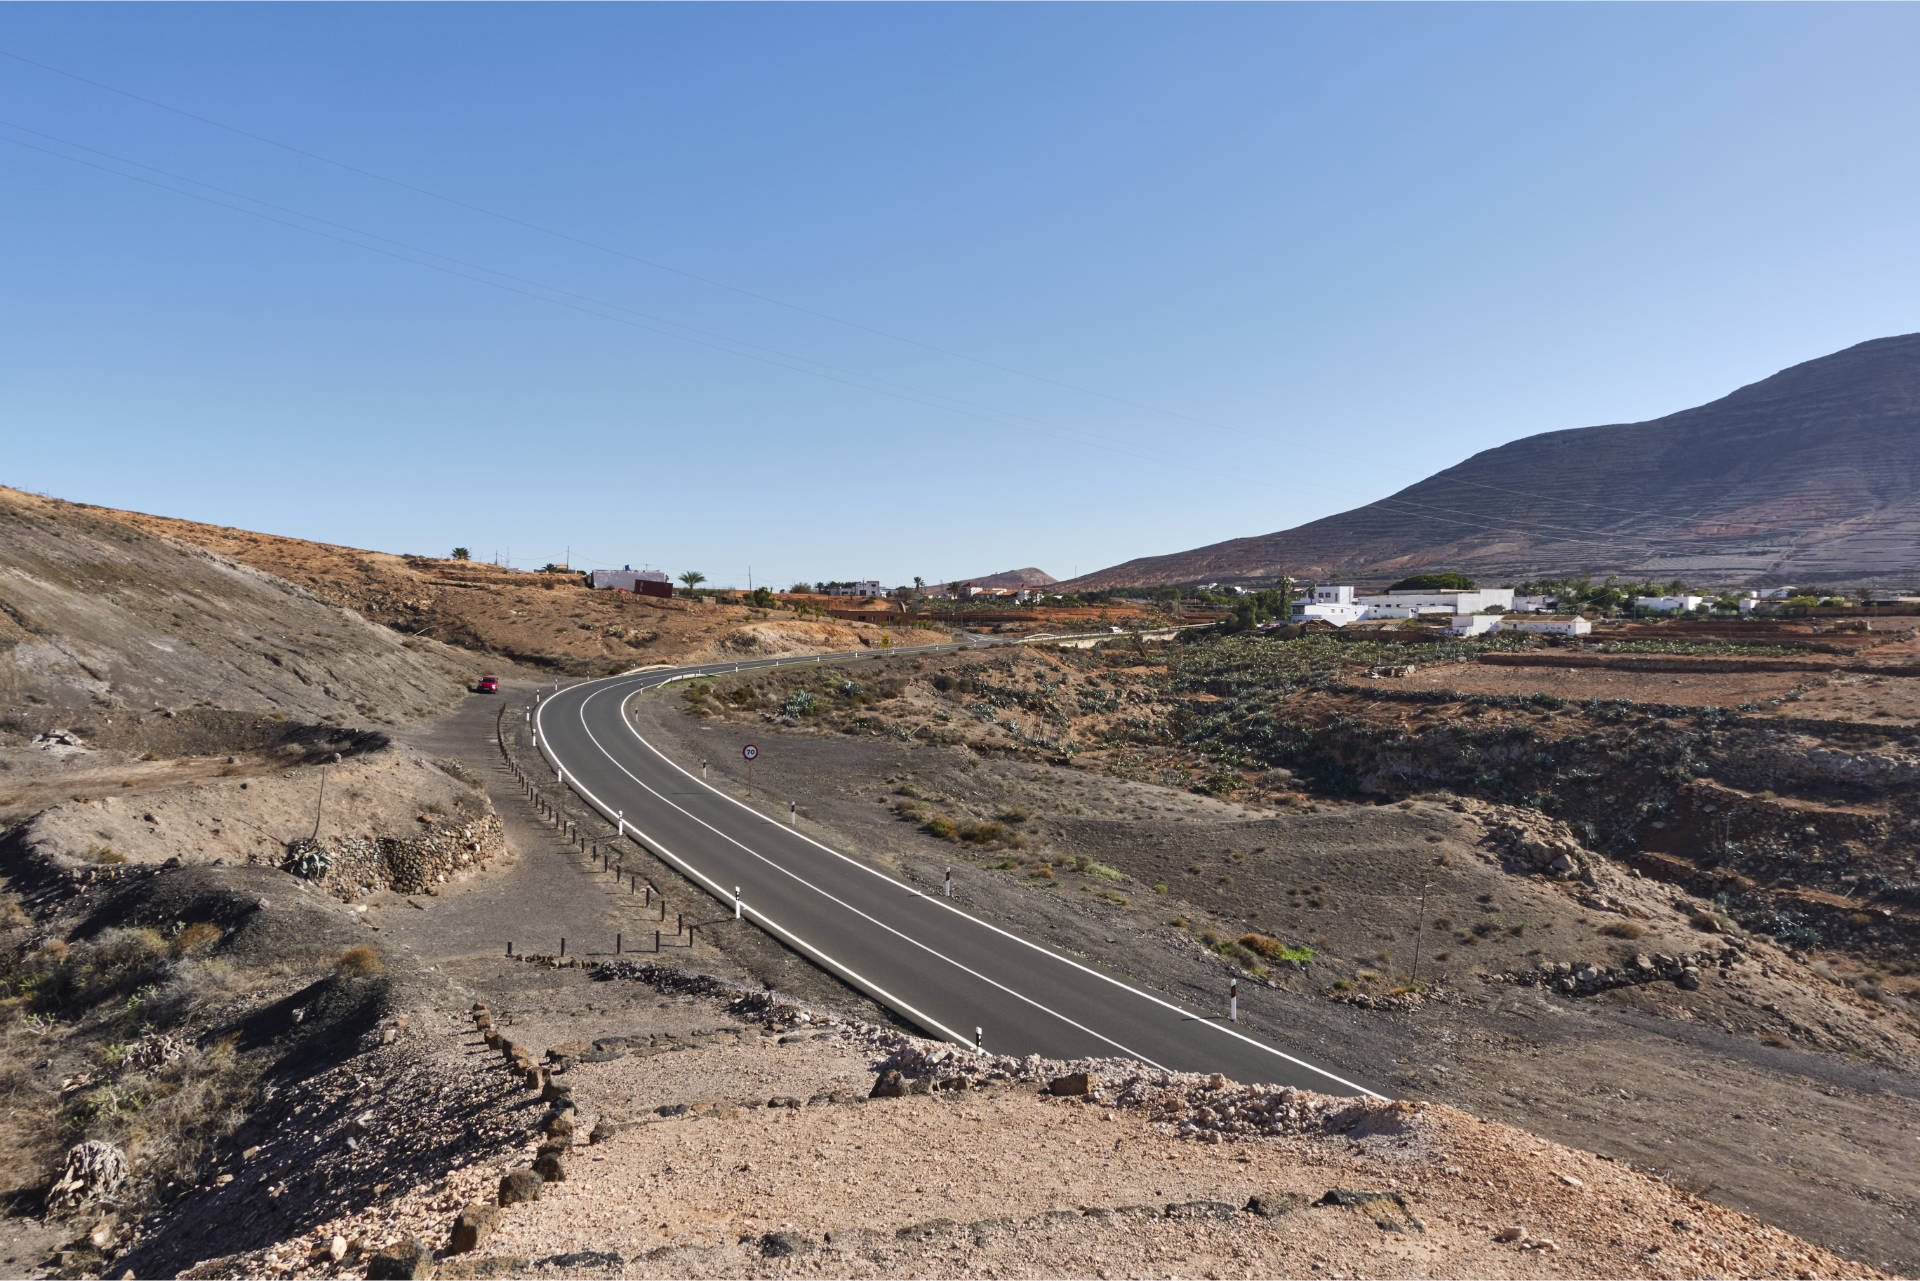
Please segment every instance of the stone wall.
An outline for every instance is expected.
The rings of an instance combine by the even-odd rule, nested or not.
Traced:
[[[280,866],[317,882],[330,893],[347,901],[380,888],[407,894],[434,894],[438,886],[477,870],[504,851],[504,833],[498,817],[489,815],[474,821],[436,825],[413,837],[329,837],[319,840],[301,838],[289,843]]]

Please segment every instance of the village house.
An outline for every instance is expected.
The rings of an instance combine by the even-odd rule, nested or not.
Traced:
[[[877,580],[867,580],[859,582],[830,586],[825,593],[830,596],[877,597],[884,595],[884,590]]]
[[[1351,586],[1316,586],[1309,597],[1303,597],[1292,604],[1291,621],[1297,623],[1318,619],[1340,627],[1367,617],[1367,609],[1355,600],[1355,588]]]
[[[1580,636],[1592,633],[1592,623],[1580,615],[1524,614],[1516,613],[1500,616],[1499,631]]]
[[[1634,598],[1634,606],[1637,611],[1659,613],[1691,612],[1701,607],[1707,599],[1696,595],[1676,595],[1674,596],[1642,596]]]
[[[610,589],[651,596],[666,597],[671,596],[671,582],[663,571],[632,571],[630,565],[617,570],[611,569],[597,569],[590,572],[589,580],[592,588],[602,590]]]

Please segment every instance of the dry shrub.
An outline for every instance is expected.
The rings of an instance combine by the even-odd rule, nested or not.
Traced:
[[[211,922],[202,921],[189,924],[173,937],[168,944],[169,955],[176,958],[203,953],[211,950],[223,936],[223,930]]]
[[[1628,921],[1617,921],[1608,923],[1600,928],[1599,933],[1608,936],[1628,940],[1633,940],[1642,937],[1645,932],[1643,928],[1638,925]]]
[[[338,973],[349,976],[366,976],[380,973],[385,970],[384,962],[373,948],[363,944],[348,948],[340,957],[337,964]]]

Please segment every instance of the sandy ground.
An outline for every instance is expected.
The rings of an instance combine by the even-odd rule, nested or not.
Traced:
[[[143,862],[280,861],[289,841],[318,832],[320,836],[414,836],[436,824],[483,816],[489,807],[483,795],[421,753],[398,745],[324,766],[308,764],[271,770],[272,753],[251,765],[176,767],[172,774],[214,773],[214,777],[161,790],[108,788],[89,798],[76,786],[71,798],[36,815],[27,826],[27,841],[95,862]]]

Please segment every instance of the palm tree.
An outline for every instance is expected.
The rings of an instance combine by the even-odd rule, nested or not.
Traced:
[[[689,570],[679,575],[679,579],[685,586],[686,591],[691,595],[695,587],[706,580],[706,576],[698,571]]]

